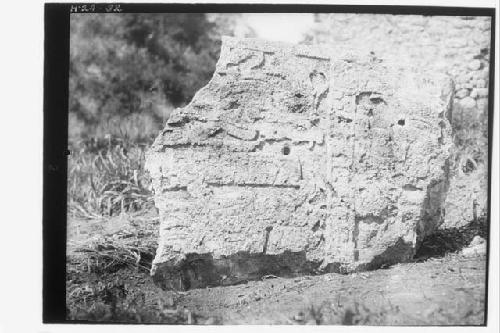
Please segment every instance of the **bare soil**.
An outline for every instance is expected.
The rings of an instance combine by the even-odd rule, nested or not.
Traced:
[[[68,319],[113,322],[157,322],[173,324],[311,324],[362,325],[484,325],[486,262],[485,255],[465,257],[456,252],[413,261],[377,270],[353,274],[328,274],[287,278],[268,276],[258,281],[250,281],[238,285],[189,290],[185,292],[163,291],[152,282],[147,268],[152,259],[151,252],[155,250],[158,224],[154,211],[102,220],[85,220],[69,219],[68,224],[67,291]],[[134,261],[124,250],[135,247],[140,249],[138,259]]]

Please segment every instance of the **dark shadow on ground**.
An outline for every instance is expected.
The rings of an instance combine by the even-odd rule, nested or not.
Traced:
[[[424,238],[414,258],[418,261],[422,261],[432,257],[442,257],[449,253],[455,252],[467,247],[475,236],[479,236],[487,240],[488,240],[489,228],[489,222],[487,218],[483,217],[471,222],[463,227],[437,230],[432,234]]]

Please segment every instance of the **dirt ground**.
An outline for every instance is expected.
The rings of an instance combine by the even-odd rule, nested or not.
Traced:
[[[346,325],[484,325],[486,262],[485,255],[465,257],[456,252],[366,272],[346,275],[338,274],[328,274],[290,278],[267,276],[258,281],[250,281],[239,285],[190,290],[185,292],[164,291],[153,284],[147,268],[152,258],[149,254],[155,249],[158,223],[154,213],[131,216],[124,216],[106,220],[89,221],[70,219],[68,225],[67,280],[67,297],[68,319],[119,322],[158,322],[174,324],[323,324]],[[143,249],[135,262],[122,249],[138,248]],[[115,253],[114,257],[103,253]]]
[[[301,322],[340,324],[394,325],[475,325],[483,323],[485,266],[483,258],[463,259],[449,257],[445,259],[399,265],[387,269],[350,275],[329,274],[310,277],[306,276],[293,279],[284,279],[278,278],[251,282],[237,286],[188,291],[180,299],[182,304],[200,314],[221,316],[223,323],[282,324]]]

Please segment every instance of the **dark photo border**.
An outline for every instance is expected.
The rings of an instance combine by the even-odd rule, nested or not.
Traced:
[[[312,5],[283,4],[275,5],[249,4],[162,4],[100,3],[92,5],[85,3],[64,4],[58,3],[46,3],[44,21],[44,67],[43,118],[44,122],[43,163],[43,323],[80,323],[66,319],[66,238],[67,196],[68,116],[70,13],[151,13],[174,12],[195,12],[232,13],[249,12],[287,13],[359,13],[430,15],[453,16],[488,16],[492,19],[488,116],[488,222],[491,214],[491,171],[494,101],[495,45],[495,8],[439,7],[408,6]],[[485,314],[484,326],[487,324],[490,238],[489,234],[488,239],[486,281]],[[102,322],[96,323],[84,322],[90,324],[103,324]]]

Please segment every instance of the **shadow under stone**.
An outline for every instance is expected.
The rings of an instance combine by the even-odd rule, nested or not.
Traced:
[[[165,262],[156,268],[153,277],[154,282],[164,290],[185,290],[210,287],[234,285],[260,279],[268,275],[286,278],[308,275],[315,275],[329,273],[335,273],[346,274],[361,271],[372,270],[412,259],[414,252],[414,246],[401,238],[382,253],[376,256],[371,262],[354,267],[346,263],[334,262],[322,267],[322,261],[312,261],[307,259],[305,251],[297,252],[286,251],[281,254],[273,255],[258,253],[239,252],[233,255],[213,258],[212,254],[188,254],[182,262],[170,265]]]
[[[243,283],[253,280],[257,280],[267,275],[274,275],[282,277],[293,277],[301,275],[312,275],[317,273],[320,263],[311,262],[307,260],[305,252],[296,252],[287,251],[278,255],[273,255],[258,253],[239,252],[233,255],[223,257],[214,259],[212,254],[188,254],[182,262],[174,267],[164,264],[158,268],[153,276],[154,282],[163,289],[170,290],[185,290],[209,287],[232,285]]]
[[[452,253],[460,250],[468,246],[475,236],[479,236],[487,240],[489,232],[489,222],[486,217],[482,217],[462,227],[437,230],[432,234],[424,238],[420,246],[415,255],[414,259],[418,261],[424,260],[431,257],[443,257],[448,253]]]

